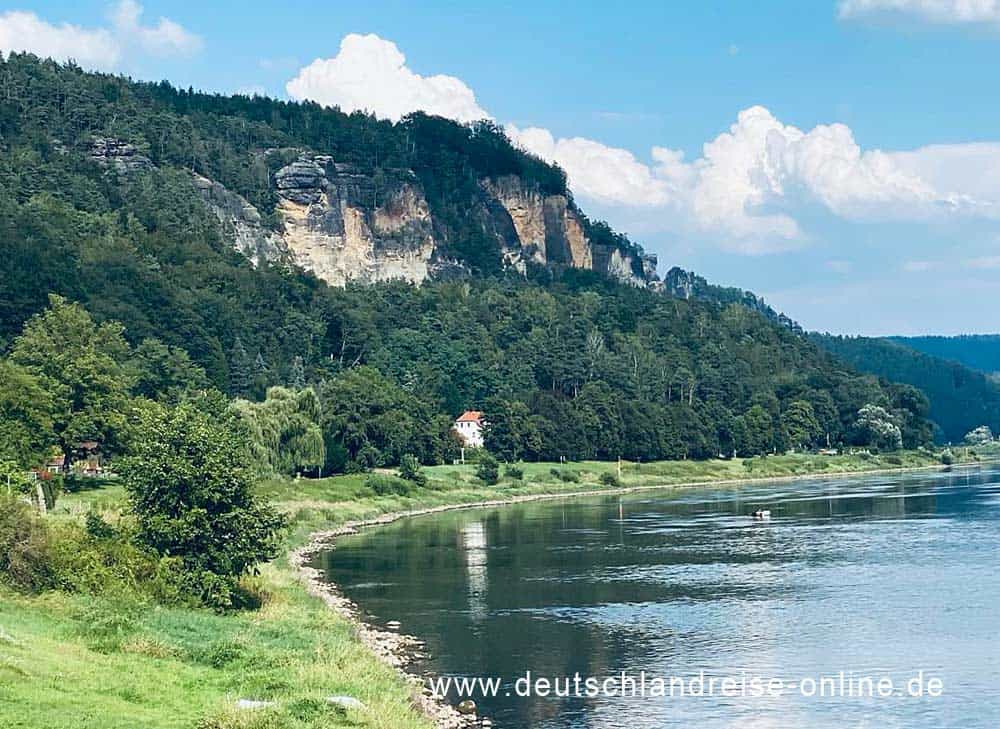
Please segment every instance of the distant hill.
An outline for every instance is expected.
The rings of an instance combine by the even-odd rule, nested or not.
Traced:
[[[1000,334],[988,334],[984,335],[936,336],[891,337],[892,340],[933,356],[955,361],[973,369],[989,374],[1000,375]]]
[[[859,410],[871,404],[887,414],[906,448],[929,441],[925,401],[913,388],[859,374],[802,336],[794,323],[743,290],[717,287],[677,268],[660,282],[651,255],[604,223],[592,221],[577,207],[561,170],[521,151],[492,123],[464,124],[416,113],[394,124],[362,114],[256,97],[210,95],[105,75],[12,52],[0,63],[0,355],[54,293],[84,305],[97,321],[119,321],[130,346],[182,349],[214,385],[234,396],[262,399],[268,386],[306,382],[325,400],[328,470],[391,464],[410,453],[429,463],[447,458],[451,419],[465,408],[486,410],[497,453],[532,458],[700,458],[735,453],[742,457],[798,446],[870,444],[878,430],[858,421]]]
[[[988,425],[995,433],[1000,427],[1000,386],[983,373],[958,362],[924,353],[893,339],[883,338],[849,337],[813,333],[809,335],[812,340],[855,368],[889,380],[910,384],[922,390],[930,401],[930,418],[942,429],[938,437],[951,442],[958,442],[972,429],[980,425]],[[950,339],[942,337],[928,337],[923,339]]]

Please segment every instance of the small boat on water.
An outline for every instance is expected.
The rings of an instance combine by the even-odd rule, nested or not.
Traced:
[[[771,518],[771,510],[756,510],[751,513],[751,515],[754,519],[763,520]]]

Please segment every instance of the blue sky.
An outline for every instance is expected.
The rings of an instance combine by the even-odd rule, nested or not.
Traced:
[[[464,119],[487,113],[505,126],[518,143],[563,165],[582,208],[605,218],[659,255],[661,272],[673,264],[695,269],[713,281],[753,289],[811,329],[870,334],[1000,330],[993,303],[1000,294],[1000,100],[996,78],[1000,60],[1000,4],[984,0],[971,9],[956,0],[816,0],[812,2],[558,3],[307,3],[67,2],[16,2],[0,9],[0,48],[24,47],[52,55],[74,55],[82,64],[223,92],[250,91],[364,107],[390,117],[416,105]]]

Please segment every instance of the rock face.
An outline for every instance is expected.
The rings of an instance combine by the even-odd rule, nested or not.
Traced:
[[[553,195],[545,196],[536,190],[526,189],[518,177],[506,176],[495,180],[485,180],[481,182],[482,189],[500,205],[510,219],[516,234],[516,241],[504,241],[504,255],[512,261],[531,261],[543,265],[552,264],[588,269],[593,268],[593,255],[579,216],[564,195]]]
[[[229,190],[221,184],[194,173],[193,177],[195,187],[209,208],[218,218],[224,234],[230,239],[234,247],[257,265],[262,261],[280,261],[289,260],[288,250],[281,236],[277,233],[264,227],[259,211],[243,197]]]
[[[304,155],[275,173],[275,183],[279,198],[278,210],[285,228],[282,238],[294,262],[331,284],[342,285],[351,280],[366,282],[394,279],[420,282],[430,275],[435,243],[430,213],[426,201],[414,182],[404,173],[384,183],[356,173],[351,167],[335,163],[328,155]]]
[[[412,282],[468,273],[465,262],[448,258],[442,251],[451,231],[438,227],[418,180],[410,170],[381,170],[375,175],[366,174],[329,156],[305,152],[273,174],[278,231],[264,226],[259,211],[244,198],[212,180],[195,175],[194,184],[236,248],[255,262],[280,260],[295,264],[333,285],[400,279]],[[478,195],[467,201],[463,214],[488,237],[496,239],[504,266],[526,274],[529,265],[597,270],[636,286],[658,286],[655,256],[641,256],[639,251],[623,246],[603,246],[588,239],[586,221],[566,195],[545,195],[514,176],[480,180]]]
[[[113,169],[119,174],[126,174],[151,169],[155,166],[149,158],[139,153],[135,146],[118,139],[98,137],[91,141],[90,157],[103,166]]]

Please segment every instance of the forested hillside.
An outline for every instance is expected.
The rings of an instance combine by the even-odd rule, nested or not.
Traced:
[[[982,425],[987,425],[995,432],[1000,426],[1000,386],[981,372],[973,370],[959,363],[926,354],[889,339],[811,334],[811,338],[837,356],[864,372],[869,372],[893,381],[908,383],[922,390],[928,397],[930,404],[930,417],[941,429],[940,437],[951,442],[960,442],[966,433]]]
[[[304,104],[199,94],[90,73],[13,54],[0,65],[0,343],[9,354],[0,414],[10,424],[29,420],[24,400],[41,405],[47,390],[65,411],[31,416],[66,450],[76,438],[94,437],[113,447],[135,397],[174,403],[212,386],[244,401],[236,408],[270,449],[299,448],[302,456],[260,454],[274,469],[293,471],[309,465],[341,470],[395,463],[406,453],[432,463],[455,455],[450,420],[466,408],[485,409],[491,426],[486,445],[505,458],[697,458],[843,443],[891,448],[917,445],[929,439],[925,398],[914,389],[859,375],[792,330],[739,301],[682,300],[570,265],[504,267],[495,240],[467,221],[483,176],[514,175],[537,188],[567,194],[563,172],[515,150],[495,126],[465,126],[419,114],[396,125]],[[417,286],[402,282],[332,287],[285,261],[251,260],[235,250],[231,232],[191,182],[194,171],[240,193],[275,227],[272,175],[289,159],[260,152],[289,146],[346,160],[377,180],[381,171],[403,165],[417,176],[457,265],[449,274]],[[592,238],[618,250],[634,245],[605,226],[583,219]],[[28,436],[14,458],[25,465],[40,457],[38,439]],[[132,152],[119,146],[109,164],[108,138],[136,145]],[[98,383],[115,396],[88,399],[90,382]],[[49,372],[46,352],[59,352],[60,373]],[[88,402],[87,417],[68,417]]]
[[[914,349],[939,358],[956,361],[968,367],[993,376],[996,380],[1000,375],[1000,335],[989,335],[929,336],[891,337],[889,339]]]

